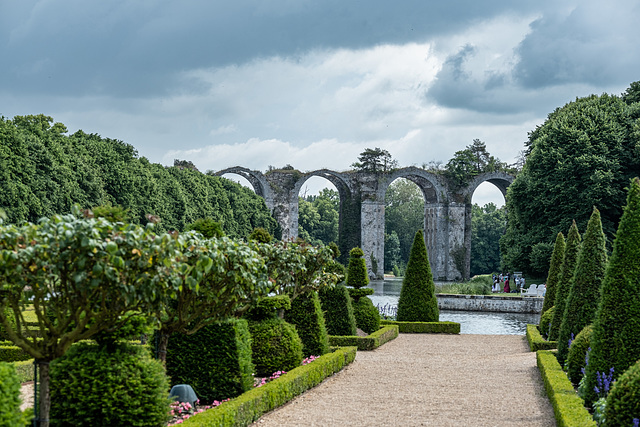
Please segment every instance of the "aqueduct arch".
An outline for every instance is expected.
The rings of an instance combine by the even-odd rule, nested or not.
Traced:
[[[344,258],[352,247],[359,246],[363,249],[370,275],[379,278],[383,278],[384,252],[384,224],[385,196],[388,186],[399,177],[413,181],[421,190],[425,199],[424,226],[426,243],[434,279],[445,281],[469,278],[471,239],[471,198],[476,188],[485,181],[496,185],[505,197],[507,188],[514,180],[514,176],[503,172],[484,173],[477,176],[462,190],[453,189],[444,176],[414,167],[401,168],[388,173],[375,173],[354,171],[340,172],[325,169],[304,173],[293,169],[273,170],[264,174],[241,167],[231,167],[213,174],[218,176],[228,173],[234,173],[244,177],[252,184],[256,193],[264,198],[267,205],[282,228],[282,239],[296,238],[298,234],[298,196],[303,184],[312,176],[324,177],[335,185],[340,197],[339,228],[339,246]]]

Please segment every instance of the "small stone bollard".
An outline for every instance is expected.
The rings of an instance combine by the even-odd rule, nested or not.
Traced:
[[[195,407],[196,401],[199,399],[191,386],[187,384],[179,384],[175,385],[171,388],[169,396],[175,401],[182,402],[188,402]]]

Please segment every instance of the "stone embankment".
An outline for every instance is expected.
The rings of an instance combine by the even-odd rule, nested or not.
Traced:
[[[466,295],[444,294],[437,294],[438,304],[439,309],[448,310],[482,311],[489,312],[528,313],[540,313],[545,298],[537,297],[525,297],[489,295]]]

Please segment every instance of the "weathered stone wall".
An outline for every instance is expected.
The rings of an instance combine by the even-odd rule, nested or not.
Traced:
[[[326,169],[305,173],[293,169],[273,170],[264,175],[260,172],[240,167],[233,167],[215,174],[235,173],[245,177],[251,182],[257,194],[264,197],[267,205],[282,228],[282,239],[291,239],[298,236],[298,193],[305,181],[312,176],[321,176],[331,181],[336,187],[340,195],[339,247],[344,261],[352,247],[359,245],[363,249],[370,277],[383,278],[384,258],[385,196],[387,188],[395,179],[406,178],[417,184],[425,198],[424,234],[434,280],[449,281],[469,278],[471,238],[471,196],[478,185],[486,181],[493,183],[506,195],[506,190],[514,177],[503,172],[497,172],[479,175],[463,191],[451,192],[444,176],[414,167],[402,168],[387,174],[380,174],[360,172],[334,172]],[[371,256],[377,261],[377,269],[373,272]]]
[[[367,200],[362,203],[361,208],[361,235],[362,249],[364,253],[368,270],[371,278],[380,279],[384,278],[384,240],[385,218],[385,207],[384,202]],[[374,271],[371,258],[373,255],[377,263],[377,269]]]
[[[544,298],[540,297],[503,297],[491,295],[462,295],[436,294],[439,308],[449,310],[482,311],[497,312],[528,313],[541,313]]]

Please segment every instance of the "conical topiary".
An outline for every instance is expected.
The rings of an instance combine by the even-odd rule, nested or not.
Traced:
[[[551,322],[548,340],[552,341],[557,341],[566,303],[574,273],[580,248],[580,242],[581,238],[574,220],[568,234],[566,244],[562,267],[559,279],[556,285],[555,305],[556,309],[555,314]]]
[[[350,286],[349,293],[352,299],[352,305],[357,327],[367,333],[372,333],[379,329],[380,321],[380,317],[378,309],[374,306],[371,300],[366,295],[374,294],[374,289],[368,288],[364,288],[369,282],[367,271],[366,262],[364,258],[364,253],[361,248],[355,247],[350,252],[350,257],[347,275],[347,285]]]
[[[331,335],[336,335],[340,336],[349,335],[357,335],[356,322],[350,296],[346,288],[342,285],[338,285],[333,288],[324,288],[319,291],[319,295],[324,315],[327,331]]]
[[[366,286],[369,282],[367,271],[366,262],[364,258],[364,253],[361,248],[355,247],[350,252],[350,256],[347,274],[347,285],[356,289]]]
[[[291,309],[286,311],[284,315],[285,320],[295,326],[303,345],[302,351],[304,356],[320,356],[329,352],[329,341],[323,313],[317,292],[312,291],[300,295],[291,302]]]
[[[415,235],[413,244],[410,252],[410,256],[402,286],[398,304],[397,319],[399,321],[437,322],[439,319],[439,312],[435,293],[435,289],[427,252],[422,230],[419,230]]]
[[[640,286],[640,216],[640,180],[636,177],[632,182],[628,194],[627,203],[620,221],[613,246],[612,254],[603,280],[600,304],[595,317],[591,342],[592,349],[586,371],[585,400],[589,406],[598,398],[594,388],[597,384],[597,373],[609,373],[612,367],[614,379],[619,376],[640,358]]]
[[[568,354],[569,342],[586,326],[592,323],[600,300],[600,290],[607,264],[606,239],[602,229],[602,225],[599,211],[594,208],[585,233],[575,272],[565,307],[558,338],[558,360],[562,366]]]
[[[556,291],[556,287],[560,273],[565,250],[565,242],[564,235],[560,232],[559,232],[556,239],[550,263],[549,271],[546,282],[546,292],[541,315],[554,306]]]

